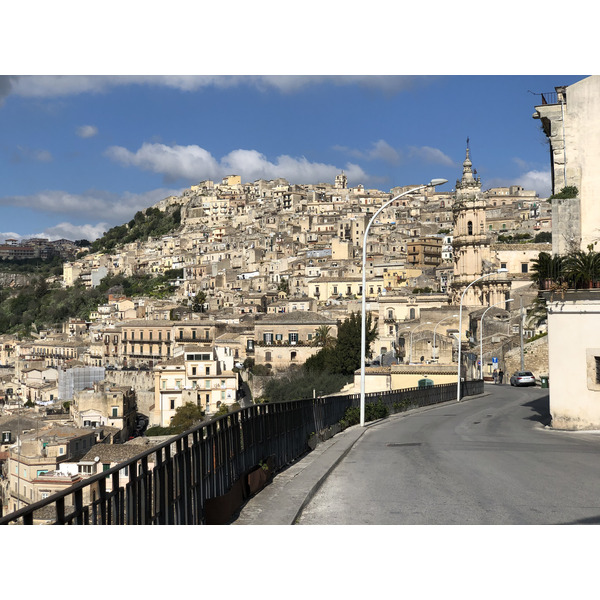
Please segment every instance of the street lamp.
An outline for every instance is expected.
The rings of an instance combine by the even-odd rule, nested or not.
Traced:
[[[501,268],[496,271],[488,273],[481,276],[466,286],[461,296],[459,312],[459,322],[458,345],[458,353],[457,357],[458,361],[457,388],[457,401],[460,401],[461,373],[461,356],[462,334],[462,305],[465,294],[470,287],[481,280],[485,278],[499,273],[503,273],[509,270],[505,268]]]
[[[365,364],[366,342],[366,256],[367,238],[370,227],[377,216],[387,207],[399,198],[421,189],[429,187],[433,187],[447,183],[447,179],[433,179],[427,184],[421,185],[406,191],[394,197],[382,205],[371,218],[365,230],[363,241],[362,264],[362,303],[361,336],[361,375],[360,398],[360,425],[364,427],[365,407]]]
[[[439,321],[434,328],[433,342],[432,353],[432,363],[434,359],[434,352],[436,348],[436,330],[439,324],[440,324],[444,321],[451,318],[455,318],[459,316],[458,314],[454,314],[446,317]],[[439,360],[439,357],[436,357],[437,360]]]
[[[483,380],[483,355],[482,351],[483,345],[483,320],[487,311],[496,306],[503,304],[509,303],[513,301],[513,299],[508,299],[490,306],[482,313],[480,320],[480,369],[482,378]]]
[[[427,323],[420,324],[416,327],[413,329],[411,329],[410,342],[409,364],[412,364],[413,346],[413,334],[420,326],[427,325],[431,324],[431,322],[425,322]]]

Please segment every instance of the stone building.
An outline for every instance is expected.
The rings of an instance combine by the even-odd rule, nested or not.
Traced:
[[[597,166],[600,153],[600,76],[591,76],[569,86],[556,86],[554,92],[542,94],[542,103],[536,106],[533,118],[539,119],[550,144],[550,162],[553,194],[557,194],[565,187],[574,186],[579,191],[576,198],[552,199],[553,225],[553,254],[563,254],[571,250],[586,250],[589,244],[594,244],[600,240],[600,206],[597,200],[600,193],[600,171]]]
[[[453,206],[454,228],[453,236],[454,276],[451,288],[452,303],[458,305],[465,292],[463,302],[464,306],[489,306],[509,297],[511,288],[509,280],[498,275],[494,275],[468,287],[473,282],[486,273],[495,271],[500,265],[493,265],[489,239],[486,227],[486,200],[482,191],[481,181],[472,168],[469,146],[467,147],[463,170],[462,178],[456,182],[456,192]]]

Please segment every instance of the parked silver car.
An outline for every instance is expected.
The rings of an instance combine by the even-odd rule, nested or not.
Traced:
[[[529,371],[518,371],[513,374],[510,379],[510,386],[536,386],[535,376]]]

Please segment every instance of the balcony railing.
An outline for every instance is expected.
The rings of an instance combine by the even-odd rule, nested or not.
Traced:
[[[106,471],[94,475],[44,499],[0,518],[0,524],[32,524],[36,521],[58,524],[226,524],[251,494],[250,475],[267,462],[276,473],[309,451],[308,441],[311,434],[324,432],[339,423],[348,408],[360,405],[360,394],[354,394],[251,406],[216,419],[174,437]],[[393,413],[456,399],[456,383],[430,387],[366,394],[367,403],[381,400]],[[464,396],[483,393],[483,380],[465,381],[461,389]]]

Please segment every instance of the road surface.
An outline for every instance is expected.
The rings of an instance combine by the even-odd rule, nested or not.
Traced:
[[[600,523],[600,433],[557,431],[545,426],[549,418],[547,389],[514,387],[486,385],[486,396],[392,417],[368,429],[328,478],[299,517],[298,524],[576,524]]]

